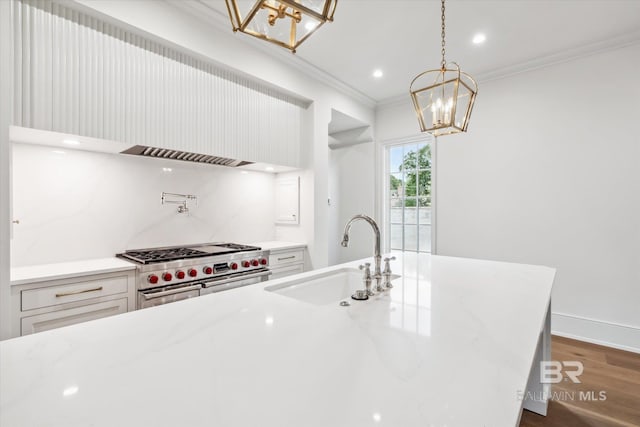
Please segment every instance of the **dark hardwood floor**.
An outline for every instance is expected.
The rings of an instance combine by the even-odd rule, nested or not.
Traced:
[[[525,410],[522,416],[520,427],[640,427],[640,354],[632,353],[556,336],[552,337],[552,361],[581,361],[584,365],[584,371],[580,377],[581,383],[577,385],[571,381],[564,381],[552,387],[552,397],[558,400],[550,400],[547,417],[543,417]],[[598,398],[601,391],[606,393],[606,400],[584,400],[585,393]],[[583,392],[582,399],[579,392]]]

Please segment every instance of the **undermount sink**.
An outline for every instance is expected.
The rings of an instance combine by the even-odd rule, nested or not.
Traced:
[[[318,274],[288,281],[274,285],[265,287],[265,290],[312,304],[321,305],[336,303],[342,300],[349,299],[354,292],[359,289],[364,289],[363,279],[363,272],[354,268],[345,268],[337,270],[319,273]],[[401,276],[392,274],[390,279],[393,281]],[[375,288],[375,279],[372,283],[372,288]]]

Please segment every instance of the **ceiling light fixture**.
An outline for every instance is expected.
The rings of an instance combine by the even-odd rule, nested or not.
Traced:
[[[68,145],[79,145],[80,143],[79,141],[71,139],[66,139],[62,142]]]
[[[374,69],[373,76],[375,78],[380,78],[384,75],[382,70],[378,69],[376,69],[375,71]]]
[[[269,166],[267,167],[265,167],[265,171],[267,171],[271,172],[275,170],[273,167]]]
[[[456,62],[447,63],[445,59],[445,0],[441,0],[441,69],[428,70],[416,76],[410,84],[410,93],[422,132],[428,132],[436,136],[447,135],[467,131],[469,120],[477,93],[477,84],[473,78],[462,71]]]
[[[481,33],[478,33],[473,37],[472,42],[475,44],[481,44],[485,42],[486,41],[486,37],[485,34]]]
[[[234,32],[239,31],[276,44],[289,49],[294,53],[300,44],[306,40],[309,36],[327,21],[332,22],[338,0],[259,0],[255,1],[231,0],[225,0]]]

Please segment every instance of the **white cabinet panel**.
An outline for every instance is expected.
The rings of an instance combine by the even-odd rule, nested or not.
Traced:
[[[56,311],[34,316],[25,317],[21,319],[21,335],[26,335],[70,325],[97,319],[107,317],[113,315],[127,312],[127,298],[120,299],[82,306],[76,308]]]
[[[304,249],[298,249],[296,250],[285,251],[279,252],[271,252],[269,259],[269,264],[272,268],[284,265],[296,263],[304,263]]]
[[[304,265],[305,261],[304,257],[305,251],[305,247],[298,247],[296,248],[271,250],[269,258],[269,266],[272,272],[269,280],[274,280],[280,278],[304,272]]]
[[[272,269],[272,275],[270,276],[270,280],[273,280],[301,273],[304,271],[304,266],[301,264],[291,266]]]
[[[299,203],[300,198],[299,187],[299,177],[292,178],[280,178],[276,180],[276,189],[275,193],[276,197],[276,217],[275,222],[279,224],[299,224]]]
[[[47,330],[135,310],[136,295],[135,270],[90,274],[79,272],[71,277],[17,284],[11,287],[11,333],[13,337]]]
[[[307,102],[204,61],[48,0],[24,0],[18,3],[15,25],[16,72],[22,77],[16,81],[15,94],[17,99],[16,125],[142,145],[297,167],[300,163],[300,145],[302,114]]]
[[[126,293],[128,288],[128,277],[124,275],[117,277],[109,277],[97,280],[82,281],[56,286],[49,286],[41,288],[22,291],[22,311],[62,304],[121,293]]]

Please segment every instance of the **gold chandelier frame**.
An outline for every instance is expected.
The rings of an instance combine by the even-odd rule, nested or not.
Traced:
[[[478,88],[477,83],[473,77],[466,73],[461,71],[459,66],[456,62],[451,62],[438,69],[427,70],[419,74],[411,81],[410,88],[410,92],[413,104],[419,123],[422,132],[432,132],[436,136],[454,134],[452,133],[466,132],[475,101]],[[455,117],[458,106],[458,101],[453,103],[449,121],[444,121],[427,126],[423,112],[418,99],[418,95],[424,92],[430,91],[434,91],[440,88],[444,98],[445,85],[453,84],[453,91],[452,99],[457,100],[460,85],[464,86],[470,93],[470,101],[466,112],[460,125],[456,124]],[[433,84],[414,90],[413,85],[424,76],[431,75],[437,74]],[[456,77],[445,80],[447,73],[453,73]],[[462,77],[469,79],[471,85],[467,84]],[[456,68],[450,68],[451,65]]]
[[[325,23],[328,21],[332,22],[338,0],[325,0],[323,11],[320,13],[294,0],[257,0],[243,20],[237,4],[237,0],[225,0],[228,12],[234,32],[239,31],[257,38],[273,43],[290,50],[295,53],[297,48]],[[282,19],[291,18],[291,23],[288,43],[253,30],[248,27],[258,12],[263,9],[271,11],[268,18],[268,24],[273,27],[278,19]],[[303,15],[307,15],[318,21],[317,25],[312,29],[303,37],[296,41],[297,31],[297,26],[301,21]]]
[[[477,94],[478,88],[477,82],[468,74],[461,71],[459,65],[454,62],[447,63],[445,59],[445,0],[441,0],[441,59],[440,68],[426,71],[419,74],[411,81],[409,90],[422,133],[429,132],[435,136],[448,135],[461,132],[466,132]],[[414,84],[426,76],[435,76],[422,87],[414,90]],[[428,109],[432,113],[432,118],[430,127],[425,119],[425,113]],[[457,110],[464,108],[462,117],[456,118]],[[426,95],[426,99],[421,99],[421,95]],[[459,92],[463,87],[463,93]]]

